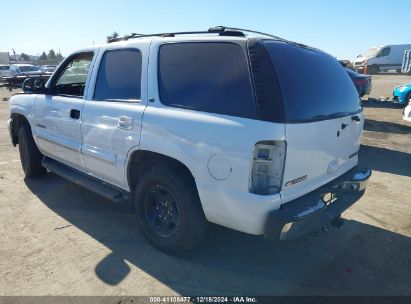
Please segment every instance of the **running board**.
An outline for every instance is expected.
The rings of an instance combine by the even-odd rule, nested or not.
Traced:
[[[129,199],[129,194],[125,191],[114,186],[108,184],[93,177],[83,173],[60,162],[55,160],[48,157],[43,157],[42,166],[54,173],[64,178],[105,198],[114,202],[118,203],[127,202]]]

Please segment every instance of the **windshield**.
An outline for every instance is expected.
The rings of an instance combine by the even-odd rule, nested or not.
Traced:
[[[287,43],[269,40],[264,42],[273,63],[282,92],[287,122],[304,122],[328,119],[345,116],[355,113],[361,110],[359,96],[347,72],[335,58],[321,51],[297,46]]]
[[[38,68],[34,66],[19,66],[19,70],[22,72],[25,72],[38,71]]]
[[[362,56],[364,57],[368,57],[366,58],[374,57],[378,54],[379,50],[379,48],[377,47],[372,47],[374,48],[370,48],[365,55]]]

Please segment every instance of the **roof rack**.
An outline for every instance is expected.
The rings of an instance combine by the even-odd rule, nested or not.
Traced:
[[[245,37],[244,32],[262,35],[265,36],[288,43],[303,47],[308,47],[306,45],[290,41],[283,38],[266,33],[257,31],[239,28],[230,27],[222,26],[210,27],[207,31],[198,31],[176,32],[163,33],[149,34],[142,34],[132,33],[129,35],[124,35],[126,36],[111,39],[107,42],[110,43],[120,41],[125,41],[129,39],[136,38],[153,37],[157,36],[158,37],[174,37],[177,35],[186,35],[209,34],[218,34],[221,36],[232,36]]]

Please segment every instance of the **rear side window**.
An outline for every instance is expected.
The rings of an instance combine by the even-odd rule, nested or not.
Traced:
[[[233,43],[189,43],[167,44],[161,47],[159,53],[159,64],[158,79],[160,99],[162,103],[170,106],[248,118],[256,118],[256,111],[249,74],[247,59],[242,47]]]
[[[140,51],[136,49],[120,49],[106,51],[101,61],[95,86],[94,99],[103,100],[141,100],[141,82],[142,56]]]
[[[339,117],[346,116],[361,110],[360,101],[357,91],[347,72],[335,58],[321,51],[317,50],[293,45],[288,43],[273,41],[265,41],[264,43],[270,56],[274,66],[282,92],[285,111],[287,122],[304,122],[329,119]]]

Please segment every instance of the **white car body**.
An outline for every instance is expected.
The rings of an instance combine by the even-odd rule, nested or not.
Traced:
[[[406,121],[411,122],[411,104],[408,104],[405,108],[403,112],[403,119]]]
[[[80,50],[76,53],[89,51],[94,53],[82,98],[39,94],[19,94],[10,99],[10,113],[24,115],[30,124],[35,142],[42,153],[47,156],[126,191],[130,191],[128,169],[133,152],[141,150],[156,152],[177,160],[189,168],[195,180],[204,213],[208,221],[244,232],[257,235],[264,233],[264,226],[268,213],[277,210],[283,205],[318,188],[342,175],[357,165],[361,134],[364,120],[363,112],[358,113],[358,120],[353,120],[351,115],[301,124],[274,123],[265,121],[197,111],[167,106],[161,103],[157,77],[159,48],[163,45],[189,41],[194,42],[220,41],[238,43],[243,43],[246,38],[240,37],[153,37],[128,40]],[[103,55],[107,50],[136,48],[140,50],[142,58],[141,100],[137,102],[104,102],[93,99],[98,70]],[[250,180],[256,143],[269,140],[288,143],[282,181],[282,190],[277,194],[261,195],[250,192]],[[70,119],[70,113],[73,109],[82,113],[80,119]],[[296,181],[304,175],[300,183]],[[120,124],[128,127],[119,128]]]

